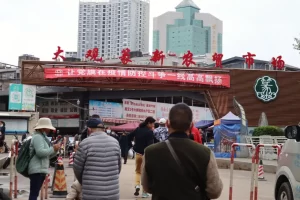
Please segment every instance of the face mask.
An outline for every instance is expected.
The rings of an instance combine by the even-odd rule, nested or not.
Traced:
[[[107,130],[107,133],[110,134],[111,132],[111,130]]]

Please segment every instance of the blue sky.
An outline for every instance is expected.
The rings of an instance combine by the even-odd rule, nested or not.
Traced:
[[[201,12],[210,13],[223,21],[223,49],[224,57],[240,56],[249,51],[256,54],[258,59],[270,60],[274,56],[282,55],[286,63],[295,66],[300,67],[300,55],[292,46],[294,37],[300,37],[299,14],[300,0],[290,0],[286,1],[278,0],[254,0],[250,1],[242,0],[193,0],[201,8]],[[58,45],[62,47],[65,51],[77,51],[77,40],[78,0],[0,0],[0,62],[12,64],[18,64],[18,55],[25,54],[32,54],[44,60],[50,60]],[[150,23],[150,29],[152,33],[152,18],[165,12],[174,10],[175,6],[181,2],[181,0],[150,0],[151,4]],[[150,34],[150,47],[152,43],[152,34]]]

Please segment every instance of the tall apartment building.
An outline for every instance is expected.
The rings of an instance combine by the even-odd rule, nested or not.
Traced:
[[[149,23],[150,7],[149,0],[118,0],[100,1],[102,0],[91,1],[81,0],[79,4],[78,38],[78,50],[77,48],[78,58],[83,58],[88,50],[97,47],[99,50],[99,57],[110,58],[115,58],[121,55],[121,49],[128,48],[132,51],[149,52]]]
[[[24,55],[19,56],[18,61],[18,66],[21,67],[22,61],[25,60],[33,60],[38,61],[41,59],[32,55],[26,54],[22,54]]]
[[[216,52],[218,53],[222,53],[222,39],[223,25],[222,21],[218,19],[212,15],[208,13],[200,13],[200,8],[191,0],[183,0],[176,8],[176,12],[173,11],[167,12],[155,18],[154,17],[153,42],[153,49],[157,49],[165,51],[165,52],[170,51],[177,54],[182,54],[189,50],[196,55],[212,54]]]

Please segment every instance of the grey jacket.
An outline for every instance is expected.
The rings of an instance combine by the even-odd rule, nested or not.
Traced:
[[[93,133],[79,144],[79,147],[75,155],[73,168],[76,177],[79,182],[82,186],[82,198],[85,200],[119,200],[119,174],[121,170],[121,158],[120,147],[118,141],[112,137],[103,132],[97,132]]]

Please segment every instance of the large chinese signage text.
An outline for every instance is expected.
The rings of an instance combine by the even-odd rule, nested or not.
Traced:
[[[229,88],[230,86],[230,74],[213,74],[201,73],[177,72],[151,71],[147,71],[132,69],[134,70],[116,69],[110,69],[106,68],[98,69],[88,68],[90,69],[74,68],[46,68],[44,71],[45,79],[59,79],[63,78],[67,79],[76,78],[133,78],[153,80],[158,80],[171,81],[176,82],[208,85],[217,86],[221,86]]]

